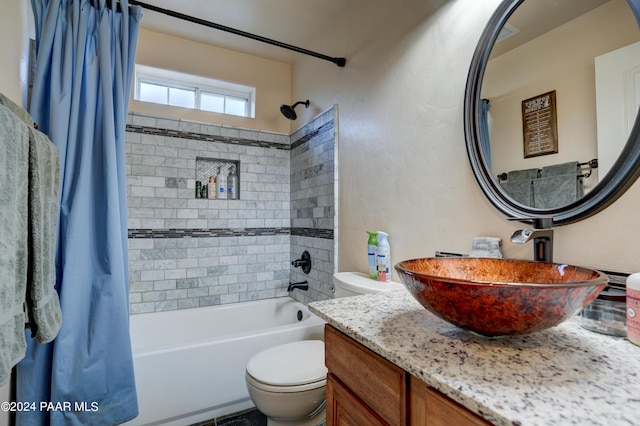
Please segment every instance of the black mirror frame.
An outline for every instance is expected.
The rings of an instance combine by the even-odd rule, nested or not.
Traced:
[[[492,15],[481,36],[472,59],[467,80],[464,103],[464,127],[467,152],[474,175],[482,190],[492,204],[511,219],[530,222],[533,218],[551,220],[552,225],[565,225],[585,219],[605,209],[629,189],[640,175],[640,113],[636,118],[628,140],[619,156],[608,173],[597,183],[595,187],[581,198],[566,206],[550,209],[537,209],[520,204],[509,197],[501,188],[488,167],[482,148],[480,126],[481,96],[481,85],[492,48],[502,27],[517,8],[524,0],[503,0]]]

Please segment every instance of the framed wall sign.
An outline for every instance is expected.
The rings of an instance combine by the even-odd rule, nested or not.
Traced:
[[[524,158],[532,157],[556,153],[558,152],[557,122],[556,103],[556,90],[522,101],[522,118],[523,126]]]

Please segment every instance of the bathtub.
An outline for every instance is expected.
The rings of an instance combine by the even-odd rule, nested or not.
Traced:
[[[133,315],[130,319],[130,325],[134,367],[140,416],[124,425],[186,425],[237,412],[254,406],[246,388],[244,375],[247,362],[251,356],[269,347],[293,341],[323,338],[324,321],[308,311],[306,306],[289,297],[279,298],[201,308]]]

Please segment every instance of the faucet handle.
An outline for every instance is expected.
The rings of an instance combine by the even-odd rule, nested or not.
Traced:
[[[525,243],[529,240],[534,231],[533,229],[522,229],[514,232],[510,238],[511,242],[520,244]]]
[[[311,270],[312,266],[311,257],[308,251],[305,250],[302,254],[301,258],[295,260],[291,262],[291,265],[296,268],[301,266],[303,273],[308,274]]]

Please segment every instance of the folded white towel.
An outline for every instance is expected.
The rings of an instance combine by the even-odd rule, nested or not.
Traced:
[[[497,237],[475,237],[472,242],[472,247],[468,257],[471,257],[502,258],[503,256],[501,250],[501,239]]]

